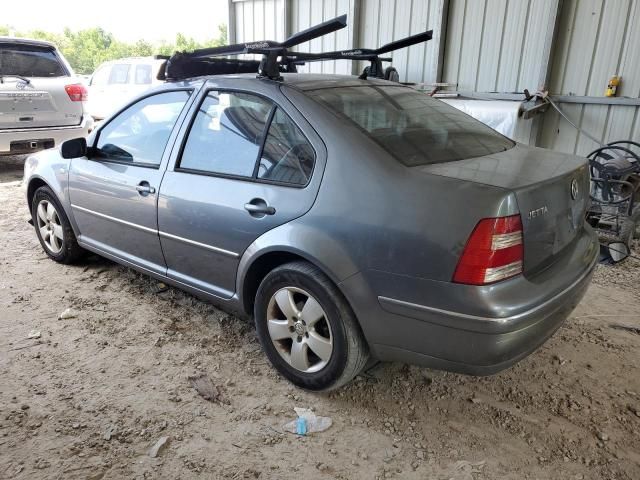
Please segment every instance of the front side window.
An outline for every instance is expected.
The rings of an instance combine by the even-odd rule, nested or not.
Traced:
[[[99,133],[96,158],[120,162],[152,166],[159,166],[170,135],[179,115],[190,95],[189,91],[173,91],[158,94],[144,98],[123,111],[105,126]]]
[[[67,76],[68,72],[56,55],[52,48],[24,45],[20,45],[0,44],[0,75],[16,75],[26,77],[58,77]]]
[[[112,66],[108,82],[110,85],[119,84],[128,84],[130,65],[128,64],[116,64]]]
[[[205,98],[200,107],[189,132],[182,154],[179,168],[211,173],[248,177],[252,176],[263,137],[263,133],[272,107],[272,103],[258,96],[236,92],[223,92],[211,91]]]
[[[314,150],[299,128],[295,124],[282,110],[278,108],[270,125],[262,153],[258,170],[258,178],[281,183],[287,183],[297,185],[307,185],[313,169],[315,158]]]
[[[371,86],[329,88],[308,92],[309,95],[327,107],[340,118],[355,125],[367,136],[383,148],[394,158],[407,166],[415,166],[446,162],[488,155],[512,148],[516,144],[482,123],[452,107],[423,93],[407,87],[397,86]]]

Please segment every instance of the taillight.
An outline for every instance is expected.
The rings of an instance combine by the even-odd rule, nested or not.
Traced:
[[[81,84],[73,84],[71,85],[65,85],[65,89],[71,101],[86,101],[88,96],[88,92],[85,86]]]
[[[522,224],[520,215],[506,217],[482,219],[476,226],[469,238],[456,268],[453,278],[453,282],[474,285],[484,285],[500,281],[522,273],[523,269],[523,245]]]

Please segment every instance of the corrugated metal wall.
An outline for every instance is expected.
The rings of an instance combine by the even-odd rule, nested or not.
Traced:
[[[439,47],[442,30],[442,20],[444,4],[444,0],[398,0],[394,1],[382,0],[364,0],[362,4],[362,9],[360,13],[360,46],[374,48],[395,40],[432,29],[433,37],[431,41],[393,52],[393,65],[399,72],[401,81],[423,83],[433,83],[437,81],[437,74],[439,58]]]
[[[290,32],[300,31],[322,22],[344,14],[351,16],[354,8],[354,0],[297,0],[291,2],[291,17]],[[326,35],[300,46],[299,51],[317,52],[347,49],[353,48],[354,27],[353,21],[348,21],[348,27],[334,33]],[[352,74],[351,61],[316,62],[300,68],[299,70],[315,73],[327,73]]]
[[[244,0],[242,1],[234,1],[232,6],[235,14],[235,33],[237,42],[248,42],[256,40],[271,40],[280,41],[284,40],[285,34],[285,0]]]
[[[553,63],[550,90],[556,94],[603,96],[609,78],[616,73],[623,77],[618,96],[640,97],[640,0],[564,0]],[[560,104],[561,109],[579,126],[597,138],[606,141],[626,139],[640,140],[639,108],[631,106]],[[598,145],[579,132],[555,112],[545,113],[541,146],[584,156]]]
[[[434,29],[434,36],[432,41],[393,53],[393,64],[398,70],[402,81],[434,83],[437,78],[439,48],[445,0],[365,0],[357,2],[360,21],[356,26],[352,20],[356,13],[356,0],[292,0],[288,2],[290,22],[287,32],[296,32],[343,14],[348,14],[348,27],[300,46],[301,51],[327,51],[360,47],[374,48],[391,41],[430,29]],[[285,35],[285,0],[244,0],[233,2],[236,20],[236,41],[240,42],[264,39],[282,40]],[[354,73],[350,60],[313,63],[301,68],[300,71],[347,74]],[[357,67],[356,72],[365,67],[363,63]]]
[[[544,45],[549,32],[553,33],[557,0],[450,0],[442,82],[456,84],[459,91],[489,92],[521,92],[526,88],[534,92],[544,74]]]
[[[287,32],[295,32],[344,13],[349,14],[349,27],[301,46],[301,50],[314,51],[376,46],[430,28],[434,29],[433,41],[393,53],[394,65],[398,70],[402,81],[433,83],[441,70],[441,81],[456,84],[459,91],[513,93],[528,89],[533,92],[547,80],[551,94],[602,96],[609,77],[616,73],[622,75],[621,95],[638,98],[640,91],[640,0],[242,0],[233,0],[237,41],[284,38]],[[565,104],[560,107],[585,130],[602,140],[629,139],[640,140],[639,108],[631,106]],[[520,130],[519,140],[527,142],[529,133],[544,147],[580,154],[587,153],[596,145],[551,110],[539,119],[540,131],[529,120]],[[361,65],[353,71],[348,61],[314,63],[304,67],[307,71],[331,73],[355,73],[365,65]],[[550,54],[552,34],[557,24],[557,36]],[[447,38],[441,41],[443,27]],[[558,17],[558,4],[562,6]]]

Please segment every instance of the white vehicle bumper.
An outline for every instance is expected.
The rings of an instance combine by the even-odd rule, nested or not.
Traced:
[[[58,147],[63,142],[70,139],[82,137],[86,137],[94,127],[94,120],[90,115],[84,114],[81,124],[73,126],[55,127],[12,129],[8,129],[0,130],[0,156],[5,155],[14,155],[31,153],[48,148]]]

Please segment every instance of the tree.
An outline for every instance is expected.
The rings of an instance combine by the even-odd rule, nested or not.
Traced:
[[[102,63],[109,60],[135,56],[150,56],[156,54],[169,55],[177,51],[191,51],[197,49],[223,45],[227,43],[227,26],[222,24],[218,26],[218,36],[204,42],[200,42],[181,33],[177,34],[174,43],[163,42],[156,44],[143,40],[139,40],[133,43],[119,41],[109,32],[97,27],[77,31],[73,31],[67,28],[60,34],[38,30],[23,32],[12,32],[10,26],[0,26],[0,35],[8,35],[12,34],[16,36],[50,41],[57,46],[71,65],[75,72],[81,74],[91,74]]]

